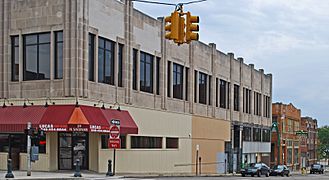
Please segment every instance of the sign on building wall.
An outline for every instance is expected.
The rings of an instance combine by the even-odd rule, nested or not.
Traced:
[[[110,122],[111,126],[110,124],[110,135],[108,141],[108,147],[112,149],[117,149],[121,147],[120,144],[121,146],[120,135],[120,120],[112,119]]]

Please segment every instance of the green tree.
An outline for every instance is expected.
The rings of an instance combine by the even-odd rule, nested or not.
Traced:
[[[321,159],[329,159],[329,130],[329,126],[324,126],[318,129],[318,137],[319,141],[318,148],[318,157]]]

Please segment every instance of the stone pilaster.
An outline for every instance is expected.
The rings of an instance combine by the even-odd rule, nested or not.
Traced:
[[[243,119],[243,107],[244,103],[243,90],[244,85],[243,80],[244,72],[243,74],[243,69],[244,59],[240,57],[236,59],[241,63],[239,64],[240,70],[240,74],[239,78],[240,80],[239,85],[240,83],[239,88],[240,86],[239,91],[239,121],[241,122],[245,121]]]
[[[254,100],[255,94],[255,84],[253,83],[254,79],[254,72],[255,74],[254,70],[255,72],[254,68],[254,64],[249,64],[249,65],[251,69],[251,95],[250,97],[251,101],[250,106],[251,104],[251,116],[254,117],[255,117],[255,100],[254,102],[255,98]],[[252,119],[254,119],[253,117]],[[250,121],[249,123],[251,123]]]
[[[3,73],[4,55],[4,22],[5,12],[4,5],[5,7],[5,2],[6,1],[2,0],[0,2],[0,72],[0,97],[3,98],[4,96],[4,91],[3,87],[4,87],[3,77]]]
[[[229,112],[230,122],[233,123],[233,119],[234,105],[234,82],[232,81],[233,73],[233,66],[234,54],[232,53],[228,53],[228,57],[230,62],[230,75],[229,77],[230,81],[229,94],[230,95],[228,99],[229,101]]]
[[[88,27],[87,23],[88,15],[88,0],[84,0],[80,1],[76,0],[65,0],[64,27],[64,66],[64,96],[73,96],[78,97],[87,96],[87,90],[83,90],[84,87],[87,87],[88,73],[88,56],[86,52],[88,47]]]
[[[124,62],[126,62],[127,63],[123,64],[124,68],[122,69],[127,69],[127,70],[123,72],[125,78],[123,83],[125,88],[125,103],[127,104],[131,104],[132,102],[132,87],[133,81],[132,83],[133,77],[133,73],[132,75],[133,69],[133,54],[132,56],[133,50],[132,44],[133,34],[133,27],[132,23],[133,17],[132,19],[133,13],[133,5],[132,1],[128,0],[125,0],[124,17],[124,29],[125,49],[125,54],[124,58],[125,58]],[[139,74],[137,70],[136,70],[138,75]],[[136,83],[138,87],[138,83],[136,82]],[[138,82],[138,77],[137,80]]]
[[[211,89],[211,104],[212,112],[211,116],[214,117],[215,117],[216,107],[216,74],[217,70],[216,68],[216,64],[215,62],[217,58],[216,55],[217,54],[216,45],[215,43],[211,43],[208,45],[212,48],[211,57],[211,66],[212,78],[211,82],[212,86],[210,87]]]

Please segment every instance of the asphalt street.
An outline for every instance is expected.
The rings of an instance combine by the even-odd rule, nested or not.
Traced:
[[[305,176],[297,175],[296,175],[288,177],[277,177],[273,176],[267,177],[264,176],[260,177],[241,177],[237,176],[223,177],[169,177],[149,178],[129,178],[127,179],[138,180],[143,180],[141,179],[150,180],[177,180],[175,179],[182,180],[189,180],[187,179],[196,180],[306,180],[313,179],[320,180],[324,179],[329,180],[329,174],[325,175],[317,175],[319,174],[311,175],[309,174]]]

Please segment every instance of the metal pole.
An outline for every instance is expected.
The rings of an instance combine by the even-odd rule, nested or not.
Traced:
[[[196,150],[196,176],[198,176],[198,150]]]
[[[30,155],[31,145],[31,138],[29,134],[28,132],[27,138],[27,176],[31,176],[31,155],[30,157],[31,153]],[[31,127],[31,121],[30,123],[29,121],[27,127],[28,131],[29,133],[29,131]]]
[[[196,168],[195,166],[196,170],[196,176],[198,176],[198,158],[199,154],[198,156],[199,148],[199,144],[197,144],[196,147]]]
[[[7,161],[7,175],[6,173],[5,178],[14,178],[14,176],[12,172],[12,161],[13,160],[9,159]]]
[[[12,145],[11,140],[11,134],[8,135],[9,139],[9,153],[8,151],[9,154],[8,155],[9,159],[12,159],[12,148],[11,143]]]
[[[114,147],[113,152],[113,177],[115,174],[115,169],[116,159],[115,161],[116,157],[116,150]]]
[[[227,171],[227,159],[225,159],[224,165],[225,165],[224,169],[226,169],[224,171],[226,175]]]
[[[201,161],[201,157],[199,157],[199,175],[201,175],[201,165],[202,167]]]

